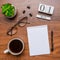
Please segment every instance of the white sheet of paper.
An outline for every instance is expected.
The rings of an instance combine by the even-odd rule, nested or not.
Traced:
[[[28,37],[29,49],[30,56],[41,55],[46,54],[50,54],[49,39],[48,38],[48,29],[47,25],[41,25],[43,26],[39,26],[27,27],[27,33]]]

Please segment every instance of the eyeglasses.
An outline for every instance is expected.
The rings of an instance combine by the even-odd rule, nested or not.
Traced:
[[[7,31],[7,35],[10,35],[11,36],[16,34],[17,32],[17,26],[23,27],[27,24],[31,24],[27,22],[28,17],[26,16],[22,18],[15,24]]]

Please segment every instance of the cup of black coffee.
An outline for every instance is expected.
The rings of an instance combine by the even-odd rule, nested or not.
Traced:
[[[18,55],[22,53],[24,49],[24,43],[21,39],[17,38],[13,38],[15,39],[10,40],[8,44],[8,48],[3,52],[6,53],[11,53],[13,55]]]

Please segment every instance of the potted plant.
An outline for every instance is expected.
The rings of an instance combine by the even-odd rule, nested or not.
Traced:
[[[14,7],[15,6],[9,3],[6,3],[1,6],[2,10],[2,12],[5,16],[9,18],[13,18],[16,14],[16,8]]]

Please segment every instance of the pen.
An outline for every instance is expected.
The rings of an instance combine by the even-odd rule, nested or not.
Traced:
[[[51,51],[53,52],[54,51],[54,47],[53,38],[53,31],[51,31]]]

